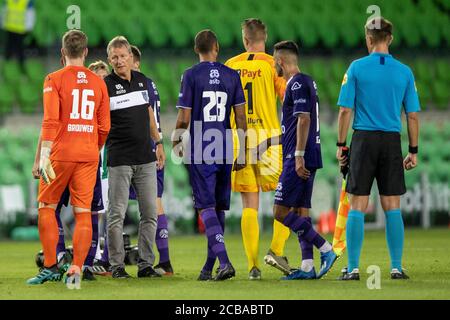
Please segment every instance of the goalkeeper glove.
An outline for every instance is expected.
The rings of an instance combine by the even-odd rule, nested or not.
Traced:
[[[56,175],[53,169],[50,159],[50,155],[51,149],[47,147],[42,147],[41,150],[40,160],[39,167],[39,173],[40,175],[43,179],[46,184],[50,184],[51,183],[50,178],[51,180],[55,179]]]

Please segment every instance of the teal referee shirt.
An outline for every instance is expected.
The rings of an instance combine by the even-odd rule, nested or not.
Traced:
[[[402,107],[406,113],[421,111],[413,73],[409,67],[403,64],[394,58],[390,54],[372,53],[370,55],[352,62],[344,77],[338,101],[338,106],[354,109],[355,117],[354,115],[353,129],[358,130],[374,131],[397,132],[401,132],[401,115]]]

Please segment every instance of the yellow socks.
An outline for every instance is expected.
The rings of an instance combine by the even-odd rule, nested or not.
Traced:
[[[276,220],[274,220],[273,229],[273,236],[270,248],[274,253],[275,255],[279,256],[283,256],[283,255],[285,244],[290,234],[290,229],[281,223]]]
[[[255,266],[259,268],[258,260],[259,242],[259,226],[257,214],[258,214],[257,210],[250,208],[244,208],[242,214],[241,223],[241,227],[244,247],[248,261],[248,267],[249,271]]]

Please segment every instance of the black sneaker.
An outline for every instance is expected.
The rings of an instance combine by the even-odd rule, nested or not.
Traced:
[[[122,279],[131,278],[131,276],[126,272],[124,268],[120,267],[119,268],[115,268],[112,272],[112,278]]]
[[[111,271],[111,266],[108,262],[100,260],[96,260],[92,268],[92,272],[96,275],[105,276],[111,276],[112,272]]]
[[[82,280],[85,281],[95,281],[96,279],[92,270],[91,267],[87,267],[83,269]]]
[[[409,276],[405,274],[403,270],[401,271],[397,270],[399,269],[393,268],[390,274],[391,275],[391,279],[396,280],[401,280],[401,279],[405,280],[409,279]]]
[[[139,270],[137,274],[138,278],[143,278],[145,277],[149,278],[160,277],[162,276],[154,270],[153,267],[149,266],[141,270]]]
[[[344,281],[354,280],[359,281],[360,279],[359,269],[355,268],[357,269],[353,269],[352,272],[348,273],[350,272],[343,273],[343,275],[338,279]]]
[[[160,263],[154,267],[155,270],[158,274],[166,276],[170,276],[174,274],[173,268],[172,267],[170,261],[168,261],[166,262]]]
[[[214,279],[214,281],[220,281],[229,279],[235,276],[235,270],[231,264],[227,264],[224,268],[220,268],[217,274]]]
[[[343,267],[341,270],[341,276],[338,277],[337,280],[344,280],[342,279],[348,272],[348,271],[347,267]]]
[[[212,272],[210,271],[206,271],[202,270],[200,273],[200,274],[197,279],[199,281],[208,281],[213,280],[212,276]]]

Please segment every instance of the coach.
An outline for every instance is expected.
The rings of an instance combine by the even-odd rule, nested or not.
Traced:
[[[141,73],[131,70],[132,60],[132,53],[130,45],[126,38],[120,36],[111,40],[107,48],[108,60],[113,68],[113,72],[105,78],[110,98],[111,124],[111,130],[106,143],[109,175],[109,203],[107,219],[107,228],[109,259],[112,269],[112,278],[126,278],[130,277],[125,270],[124,263],[125,253],[122,233],[125,214],[127,209],[130,184],[135,188],[139,205],[140,219],[138,241],[139,254],[138,269],[137,277],[155,277],[159,276],[152,267],[155,259],[153,249],[157,224],[157,213],[156,206],[157,186],[156,167],[163,168],[165,159],[164,152],[149,99],[147,78]],[[152,149],[151,138],[155,142],[156,154]]]
[[[391,279],[409,279],[402,269],[402,260],[404,233],[404,227],[400,207],[400,196],[406,192],[404,177],[404,169],[409,170],[417,166],[418,138],[418,113],[420,107],[413,74],[409,67],[401,63],[389,54],[389,47],[393,39],[392,31],[393,25],[386,19],[380,17],[369,20],[365,26],[366,44],[370,55],[352,62],[344,77],[338,103],[340,107],[338,127],[337,157],[342,167],[349,161],[349,172],[346,189],[350,196],[351,211],[349,212],[347,224],[348,273],[343,276],[342,280],[359,280],[359,260],[364,234],[364,214],[366,210],[373,181],[376,177],[382,207],[386,217],[386,236],[391,259]],[[406,113],[409,141],[409,153],[403,162],[400,137],[402,106]],[[342,156],[342,149],[346,144],[346,138],[353,110],[355,114],[353,124],[354,131],[351,144],[349,160]]]

